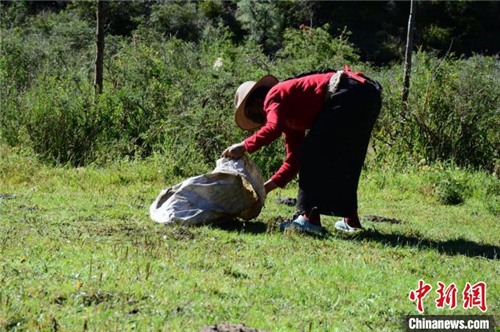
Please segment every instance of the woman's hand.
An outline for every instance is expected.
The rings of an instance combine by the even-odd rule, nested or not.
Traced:
[[[266,195],[271,191],[277,188],[278,188],[278,186],[274,181],[270,180],[268,180],[264,185],[266,193]]]
[[[234,144],[226,149],[222,154],[222,157],[225,157],[235,159],[239,159],[243,156],[246,151],[246,149],[244,143],[245,142],[241,142],[241,143]]]

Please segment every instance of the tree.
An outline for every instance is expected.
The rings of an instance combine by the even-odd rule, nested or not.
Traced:
[[[104,19],[105,1],[101,0],[97,0],[96,11],[96,20],[97,18],[96,27],[96,50],[95,71],[94,88],[96,100],[98,95],[102,93],[103,87],[103,70],[104,48]]]
[[[243,28],[247,31],[250,39],[262,46],[266,54],[270,54],[274,52],[279,48],[281,40],[281,35],[284,29],[283,24],[284,19],[283,14],[275,3],[270,1],[247,1],[238,1],[237,18],[241,23]]]
[[[408,23],[407,38],[405,55],[404,70],[404,79],[402,101],[403,99],[403,104],[407,106],[407,103],[409,91],[411,70],[411,64],[413,44],[413,28],[415,19],[414,6],[414,0],[411,0],[410,5],[410,11]]]

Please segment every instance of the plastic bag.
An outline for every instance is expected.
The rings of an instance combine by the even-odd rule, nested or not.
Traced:
[[[258,216],[265,202],[265,196],[264,181],[258,168],[246,155],[238,160],[224,158],[217,160],[216,167],[212,173],[202,175],[190,178],[176,185],[162,191],[150,208],[150,216],[153,221],[167,224],[176,223],[184,225],[198,225],[218,222],[238,217],[248,220]]]

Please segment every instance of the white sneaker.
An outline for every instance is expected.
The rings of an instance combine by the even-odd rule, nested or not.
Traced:
[[[354,232],[358,230],[360,230],[363,228],[359,228],[350,226],[346,223],[344,217],[343,219],[336,222],[335,224],[335,228],[340,231],[350,232]]]
[[[292,227],[299,231],[311,232],[314,233],[322,233],[326,230],[321,226],[317,225],[315,225],[306,220],[303,216],[299,216],[298,218],[292,221],[284,222],[280,224],[280,230],[284,232],[286,228]]]

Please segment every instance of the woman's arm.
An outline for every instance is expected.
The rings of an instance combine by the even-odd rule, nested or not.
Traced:
[[[282,188],[294,178],[298,172],[300,167],[299,156],[299,151],[304,138],[305,133],[302,131],[291,131],[286,133],[285,137],[285,141],[287,153],[286,159],[283,163],[279,170],[271,178],[271,180],[276,183],[277,186]]]

